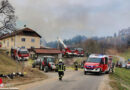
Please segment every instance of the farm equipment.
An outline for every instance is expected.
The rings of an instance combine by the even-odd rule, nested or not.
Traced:
[[[33,62],[32,66],[34,69],[36,66],[40,66],[39,67],[40,70],[44,70],[44,72],[53,71],[51,70],[56,70],[55,59],[54,57],[50,56],[44,56],[34,61],[34,64]]]

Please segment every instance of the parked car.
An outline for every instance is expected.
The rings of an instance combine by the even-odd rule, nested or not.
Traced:
[[[126,69],[130,69],[130,59],[128,59],[128,61],[126,65]]]
[[[122,68],[123,66],[123,62],[121,61],[117,61],[116,63],[116,67]]]
[[[49,56],[44,56],[40,58],[37,59],[37,61],[36,59],[32,65],[33,69],[34,68],[37,66],[39,66],[40,71],[41,70],[44,70],[44,72],[53,71],[51,70],[56,70],[55,59],[55,57]]]

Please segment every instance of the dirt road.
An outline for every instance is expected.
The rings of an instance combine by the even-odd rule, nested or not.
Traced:
[[[49,78],[43,81],[41,81],[25,85],[19,86],[20,90],[105,90],[103,89],[108,90],[112,90],[107,87],[109,87],[109,83],[107,79],[108,77],[108,75],[104,74],[100,75],[90,74],[84,75],[83,70],[75,71],[71,69],[67,69],[67,71],[65,71],[65,76],[63,77],[63,81],[59,81],[58,78],[58,74],[55,72],[50,72],[46,73],[46,74]],[[74,58],[72,59],[67,59],[66,58],[65,63],[67,66],[71,66],[75,60],[80,59],[78,60],[86,59],[84,58]]]
[[[104,84],[104,77],[106,76],[105,74],[98,76],[100,75],[89,74],[91,75],[84,75],[82,70],[78,71],[68,70],[65,72],[65,76],[63,77],[63,81],[59,81],[58,78],[58,77],[57,73],[53,72],[50,72],[46,74],[49,76],[49,79],[42,81],[31,84],[25,85],[19,87],[20,89],[20,90],[104,90],[100,88],[100,89],[98,88],[100,87],[103,82]]]

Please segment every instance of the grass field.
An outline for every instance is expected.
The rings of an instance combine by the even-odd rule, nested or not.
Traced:
[[[113,58],[113,62],[116,63],[119,59],[119,57],[118,59],[115,55]]]
[[[116,90],[130,90],[130,70],[123,68],[115,68],[115,70],[114,74],[110,74],[110,78],[114,80],[110,83],[112,87],[115,85]],[[114,85],[113,86],[113,84],[114,84]],[[115,89],[114,88],[114,90],[115,90]]]
[[[0,73],[3,74],[8,74],[14,72],[21,71],[21,66],[17,63],[15,62],[17,61],[15,61],[8,56],[4,53],[1,51],[0,54]]]
[[[16,77],[12,80],[7,78],[3,78],[3,82],[6,84],[11,83],[9,84],[14,83],[11,85],[20,85],[33,82],[45,79],[48,77],[43,73],[37,69],[35,69],[31,68],[31,66],[33,62],[33,60],[29,59],[28,61],[24,62],[25,64],[24,68],[22,70],[22,66],[23,62],[21,62],[19,63],[12,59],[8,55],[7,56],[5,52],[6,52],[5,50],[0,50],[0,74],[5,74],[5,75],[15,72],[21,72],[23,71],[25,76],[23,77]]]
[[[114,73],[109,75],[111,80],[110,83],[110,84],[113,88],[113,90],[130,90],[130,69],[121,68],[117,68],[116,66],[115,71]],[[124,55],[125,56],[126,53],[128,56],[124,57],[126,58],[128,58],[129,55],[128,54],[130,52],[125,52],[125,54],[124,53],[120,55],[123,56]],[[120,60],[116,57],[114,57],[113,60],[115,62],[118,60]]]

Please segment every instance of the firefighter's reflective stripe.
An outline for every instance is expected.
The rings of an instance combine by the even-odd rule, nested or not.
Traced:
[[[63,63],[59,63],[58,66],[58,71],[64,71],[64,64]]]

